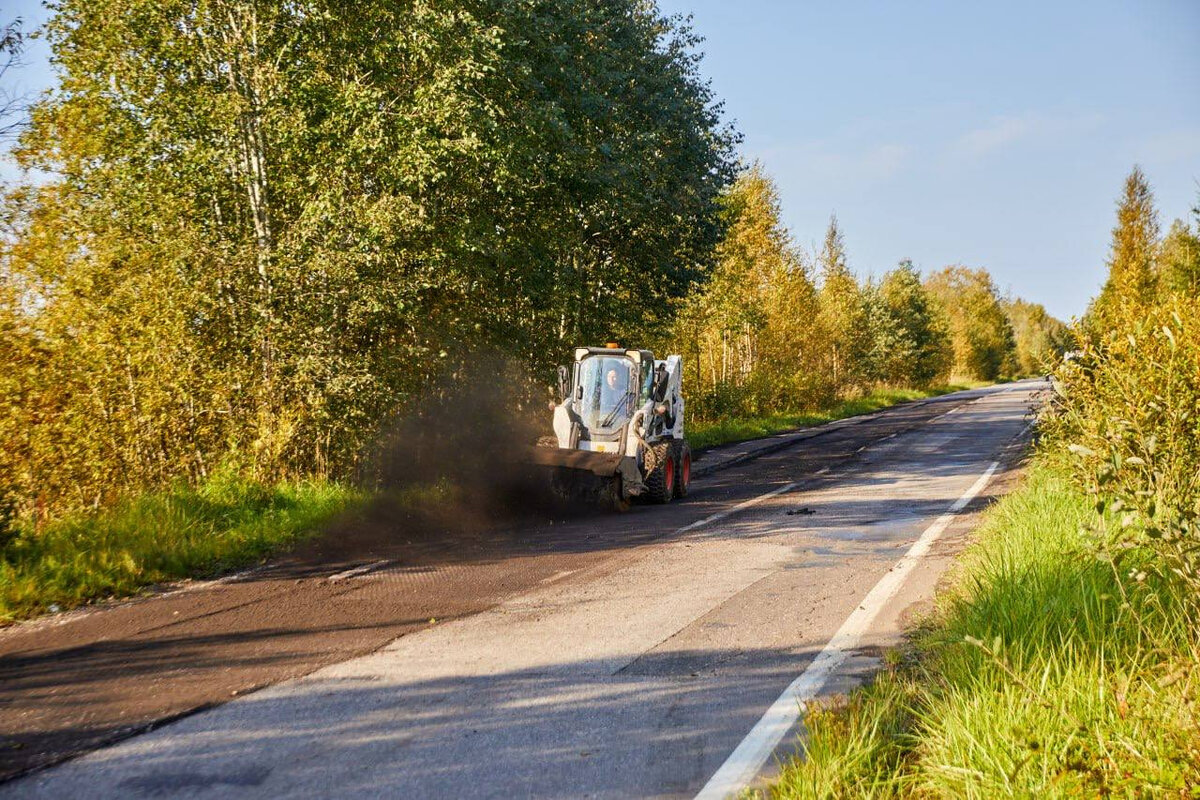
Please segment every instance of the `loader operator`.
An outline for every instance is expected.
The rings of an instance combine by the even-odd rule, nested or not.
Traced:
[[[614,367],[607,370],[604,382],[601,388],[600,407],[602,413],[611,413],[625,400],[628,393],[628,383],[629,377],[628,370],[624,369],[619,370]]]

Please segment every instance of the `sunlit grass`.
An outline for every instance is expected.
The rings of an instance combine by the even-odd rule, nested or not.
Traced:
[[[807,757],[790,764],[771,793],[780,797],[1079,797],[1176,793],[1200,782],[1200,683],[1194,630],[1175,587],[1135,578],[1141,554],[1127,550],[1119,566],[1100,556],[1086,530],[1094,517],[1088,502],[1055,467],[1040,463],[1022,488],[992,508],[932,619],[873,684],[808,717]]]
[[[52,522],[36,532],[24,527],[0,552],[0,624],[28,617],[54,606],[65,609],[102,598],[133,594],[153,584],[185,577],[212,575],[248,564],[320,530],[323,524],[361,498],[360,492],[335,483],[313,481],[264,485],[224,475],[196,488],[181,486],[168,490],[144,494],[99,513],[77,515]]]
[[[878,389],[864,396],[843,401],[827,409],[785,412],[761,416],[735,418],[714,422],[693,423],[688,429],[687,438],[693,449],[697,449],[759,438],[794,429],[813,426],[844,418],[877,411],[901,403],[944,394],[969,388],[976,388],[989,384],[973,381],[973,385],[955,384],[927,389]]]

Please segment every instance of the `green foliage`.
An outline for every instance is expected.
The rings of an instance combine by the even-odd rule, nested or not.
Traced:
[[[1120,524],[1111,531],[1115,547],[1121,543],[1151,548],[1160,558],[1154,565],[1164,580],[1182,580],[1194,604],[1193,613],[1200,613],[1200,297],[1173,297],[1163,303],[1143,309],[1140,319],[1085,342],[1079,359],[1063,365],[1054,376],[1060,398],[1047,422],[1056,436],[1072,448],[1078,476],[1099,505],[1117,514]]]
[[[1015,368],[1016,347],[1012,328],[997,290],[989,274],[983,269],[973,269],[952,265],[926,278],[925,287],[949,317],[954,356],[953,374],[984,380],[993,380],[1011,374]]]
[[[905,260],[895,269],[885,274],[878,287],[870,287],[867,296],[867,328],[874,335],[869,361],[874,378],[891,385],[927,386],[948,376],[953,356],[947,316],[943,310],[929,295],[911,261]]]
[[[1158,282],[1160,294],[1167,296],[1174,294],[1195,297],[1200,295],[1200,232],[1194,232],[1190,226],[1183,221],[1176,219],[1172,224],[1160,245],[1157,255]]]
[[[869,380],[869,352],[872,345],[868,323],[868,311],[863,292],[848,266],[843,234],[834,216],[828,226],[822,248],[817,258],[821,277],[819,304],[818,326],[827,338],[823,347],[827,368],[837,391],[859,387]]]
[[[1154,262],[1159,239],[1159,224],[1152,191],[1140,167],[1135,166],[1126,180],[1121,198],[1118,203],[1117,224],[1112,233],[1108,278],[1088,315],[1095,319],[1094,325],[1101,329],[1119,324],[1122,317],[1136,316],[1140,308],[1153,301],[1157,290],[1157,276]]]
[[[319,530],[329,519],[360,499],[361,493],[333,483],[311,482],[285,483],[269,486],[245,480],[226,468],[194,489],[183,485],[120,502],[115,507],[96,514],[75,513],[33,530],[31,525],[21,526],[0,551],[0,625],[44,610],[53,603],[65,608],[104,598],[132,594],[149,585],[178,578],[216,573],[250,563]]]
[[[1041,304],[1031,303],[1018,298],[1003,301],[1002,305],[1013,331],[1015,346],[1015,369],[1019,376],[1030,376],[1047,373],[1057,366],[1066,352],[1075,346],[1075,338],[1065,324],[1049,315]]]
[[[23,166],[51,174],[51,181],[17,188],[4,195],[0,274],[0,488],[18,499],[22,515],[41,520],[183,478],[201,483],[215,463],[232,459],[249,476],[268,483],[298,475],[353,477],[379,427],[431,381],[486,345],[546,376],[567,344],[663,332],[674,304],[705,271],[719,234],[718,195],[732,176],[733,135],[699,74],[694,34],[642,2],[459,2],[251,3],[240,0],[64,0],[45,29],[62,83],[36,106],[16,153]]]
[[[670,345],[690,360],[688,410],[693,420],[708,420],[817,406],[832,396],[822,374],[818,351],[808,326],[816,310],[816,295],[806,266],[781,223],[777,189],[757,165],[746,171],[731,188],[724,199],[726,234],[716,250],[717,263],[708,282],[687,300],[678,317]]]
[[[1147,548],[1158,556],[1152,565],[1162,580],[1181,582],[1193,615],[1200,615],[1200,298],[1185,279],[1190,233],[1183,225],[1172,226],[1170,247],[1158,247],[1152,193],[1137,167],[1127,180],[1114,237],[1109,279],[1089,321],[1078,358],[1060,366],[1054,377],[1058,398],[1046,420],[1049,431],[1073,453],[1076,475],[1101,508],[1116,514],[1120,524],[1108,532],[1115,548]],[[1160,294],[1152,295],[1146,253],[1157,249],[1160,257]]]

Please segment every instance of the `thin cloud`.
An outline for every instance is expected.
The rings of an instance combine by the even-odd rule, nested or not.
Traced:
[[[949,156],[956,161],[977,161],[1022,142],[1049,142],[1058,141],[1068,136],[1077,135],[1094,127],[1101,121],[1101,117],[1095,114],[1055,117],[1036,114],[997,117],[986,126],[971,130],[956,139],[950,146]]]
[[[1029,118],[1004,118],[989,126],[971,131],[959,138],[954,147],[956,156],[975,159],[982,157],[1032,135],[1038,127],[1037,123]]]
[[[903,145],[895,144],[885,144],[871,149],[865,153],[861,159],[861,167],[869,174],[881,179],[891,177],[900,171],[908,161],[909,149]]]

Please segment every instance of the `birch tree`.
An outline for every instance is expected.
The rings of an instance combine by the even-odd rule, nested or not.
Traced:
[[[831,217],[817,261],[821,279],[819,296],[820,310],[818,322],[828,347],[827,358],[832,381],[839,391],[861,385],[867,378],[864,368],[871,345],[866,324],[866,312],[862,290],[849,268],[843,234],[835,217]]]

